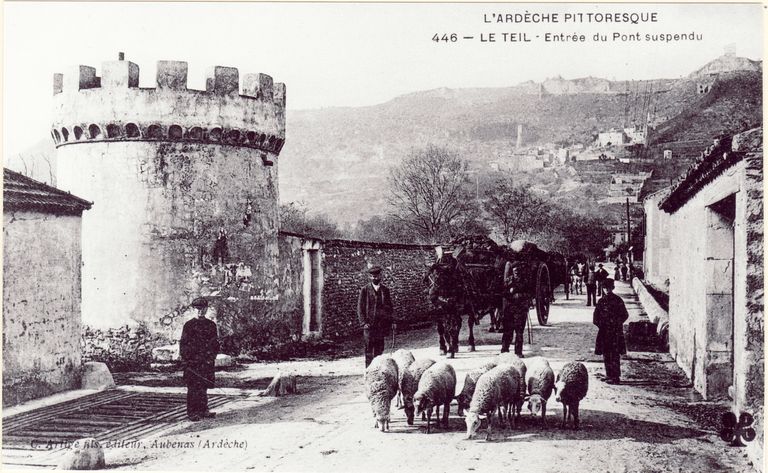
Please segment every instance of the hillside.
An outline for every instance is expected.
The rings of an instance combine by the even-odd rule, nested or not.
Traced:
[[[591,143],[599,131],[622,125],[628,100],[632,111],[639,99],[632,91],[649,91],[652,95],[653,122],[658,128],[652,143],[687,140],[695,140],[681,156],[690,160],[714,135],[747,129],[762,121],[761,73],[733,72],[720,75],[709,94],[698,94],[696,79],[663,80],[628,84],[608,83],[609,90],[630,90],[629,96],[626,92],[559,94],[536,94],[531,85],[497,89],[441,89],[405,95],[384,104],[368,107],[293,112],[288,116],[287,141],[280,158],[282,201],[304,200],[312,209],[329,213],[342,222],[352,222],[386,210],[387,169],[407,155],[409,149],[430,143],[446,145],[456,149],[478,169],[486,169],[488,162],[507,154],[515,147],[517,124],[522,124],[522,144],[548,143]],[[650,157],[660,157],[663,149],[651,149]],[[682,168],[685,163],[676,163],[670,173]],[[586,84],[603,86],[601,81],[591,80]]]

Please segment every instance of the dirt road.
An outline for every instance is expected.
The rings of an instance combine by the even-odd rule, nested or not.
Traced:
[[[218,418],[185,426],[174,434],[145,441],[141,448],[108,450],[107,461],[116,468],[150,470],[363,471],[411,471],[434,472],[462,471],[547,472],[662,472],[747,471],[751,469],[741,449],[727,446],[715,432],[721,409],[715,405],[699,402],[685,377],[668,355],[632,352],[622,362],[624,384],[616,386],[602,383],[603,363],[592,351],[596,330],[591,323],[591,312],[580,295],[570,301],[560,300],[553,305],[548,328],[533,324],[533,344],[525,347],[525,356],[547,356],[556,372],[568,361],[581,360],[590,371],[590,391],[581,405],[582,428],[578,431],[557,429],[562,412],[552,396],[548,405],[549,426],[543,427],[527,415],[526,409],[518,430],[496,430],[493,440],[464,440],[465,425],[452,406],[449,428],[426,434],[424,422],[408,427],[403,412],[394,410],[390,433],[382,433],[373,428],[373,421],[363,389],[362,356],[329,361],[307,361],[252,365],[237,375],[245,380],[273,375],[278,370],[300,374],[301,395],[278,398],[246,397],[219,410]],[[477,332],[478,352],[469,353],[464,346],[452,363],[459,377],[458,392],[466,372],[493,358],[500,350],[500,334],[488,333],[486,320]],[[411,348],[416,358],[429,357],[439,359],[433,330],[421,330],[399,337],[398,348]]]

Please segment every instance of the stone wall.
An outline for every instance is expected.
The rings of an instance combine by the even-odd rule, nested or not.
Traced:
[[[368,283],[367,269],[373,265],[379,265],[384,268],[383,283],[390,288],[394,307],[394,317],[399,325],[408,325],[428,321],[429,306],[426,293],[426,288],[422,281],[428,266],[434,262],[435,254],[433,247],[425,246],[373,243],[339,240],[331,240],[323,243],[323,267],[324,275],[323,298],[323,336],[330,338],[341,338],[351,336],[358,336],[362,333],[356,315],[356,305],[361,287]]]
[[[81,218],[77,216],[58,216],[33,212],[4,212],[3,279],[3,405],[14,404],[60,391],[78,387],[81,356],[79,343],[81,322],[80,318]]]
[[[80,346],[82,351],[82,362],[92,361],[105,362],[112,372],[147,370],[152,362],[152,348],[168,344],[168,339],[154,334],[143,324],[134,326],[124,326],[112,329],[96,329],[86,326],[83,329]]]

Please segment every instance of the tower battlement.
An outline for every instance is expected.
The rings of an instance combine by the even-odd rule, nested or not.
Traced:
[[[188,64],[183,61],[157,61],[156,88],[139,88],[140,69],[137,64],[124,60],[121,52],[120,59],[102,63],[101,76],[97,76],[95,67],[82,65],[74,66],[63,74],[54,74],[53,83],[54,102],[53,125],[51,134],[56,147],[98,141],[184,141],[254,148],[279,155],[285,139],[285,118],[286,88],[284,83],[274,83],[271,76],[261,73],[247,73],[241,78],[237,68],[220,66],[210,68],[207,75],[205,91],[187,88]]]

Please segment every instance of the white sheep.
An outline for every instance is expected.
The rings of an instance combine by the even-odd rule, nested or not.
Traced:
[[[545,358],[539,357],[528,360],[527,366],[527,373],[525,377],[525,383],[528,394],[527,398],[528,402],[528,408],[532,415],[536,416],[540,411],[543,424],[546,420],[546,404],[554,388],[555,378],[554,373],[548,362]]]
[[[403,407],[405,411],[408,425],[413,425],[415,412],[414,401],[414,397],[418,389],[419,383],[423,373],[436,362],[431,359],[421,359],[415,361],[404,371],[400,387],[402,391],[403,399]]]
[[[463,415],[463,411],[469,408],[474,392],[476,388],[476,384],[481,375],[495,367],[495,364],[488,363],[480,368],[469,372],[465,376],[465,378],[461,393],[456,396],[459,416]]]
[[[516,368],[520,375],[521,382],[519,386],[520,391],[518,404],[516,404],[514,412],[517,416],[519,420],[526,393],[526,386],[525,382],[527,373],[527,367],[522,358],[513,353],[503,353],[497,356],[496,361],[497,365],[504,364],[510,364]]]
[[[443,405],[443,424],[447,427],[448,423],[450,404],[454,397],[456,384],[456,376],[454,368],[450,365],[444,362],[438,362],[427,369],[422,375],[418,385],[418,389],[414,397],[419,413],[427,412],[427,433],[430,433],[430,425],[433,408],[436,408],[436,423],[440,425],[440,406]]]
[[[398,389],[396,403],[397,408],[403,407],[403,400],[402,387],[403,377],[407,368],[416,360],[410,350],[398,349],[392,356],[398,367]]]
[[[480,415],[486,415],[488,424],[486,435],[486,440],[490,440],[492,428],[493,413],[499,409],[502,420],[505,414],[513,429],[516,425],[514,415],[510,415],[510,412],[518,402],[520,390],[519,386],[523,382],[517,369],[510,364],[502,364],[481,375],[477,382],[476,388],[468,411],[465,418],[467,429],[467,439],[471,439],[481,425]]]
[[[374,417],[376,419],[375,428],[380,428],[382,432],[389,430],[391,401],[395,397],[398,388],[398,384],[397,380],[398,376],[397,366],[394,360],[387,355],[380,355],[373,359],[371,363],[366,370],[365,375],[366,396],[370,402]]]
[[[574,429],[578,429],[579,425],[578,411],[580,400],[586,396],[588,389],[588,373],[586,368],[582,363],[576,362],[571,362],[566,364],[558,374],[555,383],[555,391],[557,392],[556,401],[563,403],[563,420],[561,424],[562,429],[566,426],[569,416],[573,419]]]

